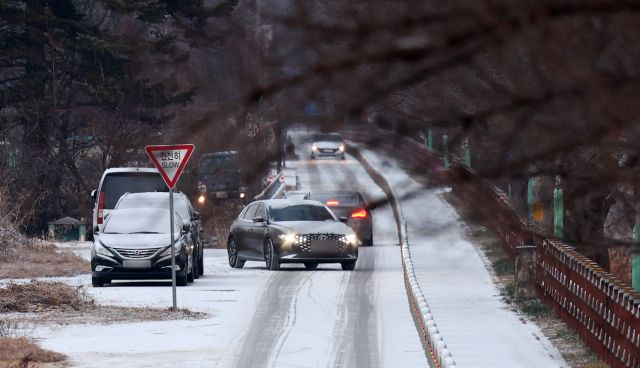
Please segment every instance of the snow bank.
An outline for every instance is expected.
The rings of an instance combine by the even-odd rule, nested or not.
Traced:
[[[418,283],[408,242],[407,227],[399,197],[396,193],[392,184],[388,182],[385,176],[380,172],[362,155],[357,151],[352,153],[358,160],[380,187],[381,186],[389,198],[395,214],[399,233],[401,247],[403,270],[405,277],[405,283],[410,301],[412,312],[418,321],[419,327],[428,345],[432,359],[435,361],[437,366],[448,368],[452,368],[456,367],[454,360],[445,342],[439,332],[436,322],[433,317],[430,310],[425,297]]]

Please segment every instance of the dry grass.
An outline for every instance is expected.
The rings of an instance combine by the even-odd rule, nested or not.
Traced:
[[[158,321],[181,320],[195,320],[207,318],[208,314],[200,312],[195,312],[185,309],[173,310],[169,308],[131,307],[106,306],[97,305],[90,309],[77,311],[71,310],[56,310],[36,313],[12,314],[7,317],[7,321],[16,325],[23,326],[54,325],[72,325],[91,324],[110,325],[114,323],[124,323]]]
[[[600,360],[580,339],[576,333],[557,317],[553,313],[548,307],[537,300],[529,300],[523,301],[515,299],[515,270],[514,263],[509,257],[500,240],[487,228],[483,226],[484,220],[469,209],[451,192],[444,195],[445,199],[453,206],[468,226],[468,234],[470,241],[480,249],[485,256],[493,272],[494,280],[498,287],[504,300],[517,312],[525,315],[539,327],[544,334],[559,351],[570,366],[577,368],[604,368],[609,366]]]
[[[66,284],[59,282],[44,282],[32,280],[29,284],[10,284],[4,288],[0,288],[0,312],[38,312],[52,310],[71,310],[78,311],[90,309],[95,306],[94,300],[89,296],[84,287],[72,287]]]
[[[226,248],[226,242],[231,224],[242,210],[244,206],[241,201],[237,200],[219,200],[215,202],[207,204],[201,211],[204,221],[205,236],[215,240],[210,242],[205,246],[215,248]]]
[[[96,304],[83,286],[75,287],[59,282],[44,282],[32,280],[29,284],[12,284],[0,289],[0,313],[12,313],[0,320],[0,336],[6,336],[17,337],[20,325],[27,323],[44,324],[63,324],[104,323],[140,321],[152,321],[186,319],[199,319],[207,317],[206,313],[193,312],[186,309],[179,309],[175,311],[168,309],[144,307],[140,308],[109,306],[103,306]]]
[[[90,264],[69,250],[60,250],[54,244],[37,239],[27,237],[19,232],[10,224],[6,220],[0,219],[0,278],[26,278],[41,277],[70,276],[89,272]]]
[[[63,363],[66,358],[64,355],[43,349],[30,339],[23,337],[16,338],[6,337],[0,337],[0,368],[42,367],[47,366],[51,367],[56,366],[60,367],[65,365],[63,364],[52,365],[50,364],[46,365],[41,363]]]

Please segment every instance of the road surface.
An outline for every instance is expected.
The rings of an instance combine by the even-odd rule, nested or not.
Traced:
[[[192,367],[427,367],[428,363],[410,312],[405,291],[395,224],[391,208],[385,207],[373,210],[374,230],[374,247],[360,249],[355,271],[342,271],[339,264],[321,264],[316,271],[306,271],[302,265],[284,265],[280,272],[267,271],[262,262],[247,262],[244,269],[232,269],[227,264],[226,251],[206,249],[205,254],[205,276],[187,287],[178,288],[178,306],[210,314],[206,319],[191,321],[169,321],[38,327],[34,331],[45,347],[68,355],[72,365],[84,367],[175,367],[177,363]],[[375,199],[384,195],[355,160],[308,160],[308,147],[303,133],[294,136],[300,159],[288,162],[288,166],[296,168],[302,188],[311,191],[338,189],[359,190],[366,199]],[[86,285],[98,302],[111,305],[167,307],[171,305],[171,294],[168,282],[121,282],[102,288],[91,288],[89,274],[77,277],[58,279],[76,285]]]

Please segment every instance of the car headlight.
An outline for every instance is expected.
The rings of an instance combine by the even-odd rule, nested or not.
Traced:
[[[109,257],[113,257],[113,254],[98,241],[96,241],[95,243],[94,241],[94,246],[96,254],[97,254]]]
[[[317,151],[318,149],[316,145],[314,143],[311,148],[313,152],[314,151]]]
[[[200,204],[204,204],[206,200],[206,196],[201,194],[198,198],[198,203]]]
[[[287,245],[292,244],[296,242],[297,234],[295,233],[286,233],[288,234],[283,234],[279,235],[279,237],[282,241],[283,239],[283,244]]]
[[[356,245],[358,244],[358,240],[356,235],[354,234],[348,234],[344,236],[343,236],[341,240],[345,243],[352,245]]]
[[[339,151],[342,152],[346,151],[345,150],[345,148],[344,144],[341,144],[339,147]]]
[[[175,254],[177,255],[180,251],[182,247],[182,243],[183,242],[179,241],[174,244]],[[168,256],[172,255],[171,254],[171,247],[169,246],[161,255],[161,257]]]

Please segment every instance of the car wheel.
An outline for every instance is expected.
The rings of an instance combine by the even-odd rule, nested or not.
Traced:
[[[342,160],[345,160],[346,158],[344,154],[342,154],[341,157]]]
[[[92,277],[92,286],[95,287],[103,287],[106,282],[107,282],[104,278]]]
[[[304,265],[307,270],[313,270],[317,269],[318,265],[318,263],[316,262],[305,262]]]
[[[343,270],[348,270],[350,271],[355,269],[356,261],[349,261],[345,262],[342,262],[341,265]]]
[[[280,263],[277,259],[274,248],[273,243],[270,238],[266,240],[264,247],[264,257],[267,269],[270,270],[275,271],[280,269]]]
[[[194,259],[193,270],[193,275],[194,279],[198,279],[200,276],[200,255],[198,255],[196,259],[195,261]]]
[[[244,266],[245,262],[244,260],[240,260],[238,256],[237,249],[237,247],[234,239],[232,238],[231,238],[228,243],[228,248],[227,246],[228,253],[228,257],[229,265],[234,268],[241,268]]]
[[[373,235],[371,232],[365,242],[365,245],[369,246],[373,246]]]
[[[312,161],[313,160],[315,159],[315,155],[313,154],[312,153],[310,157]]]
[[[204,274],[204,268],[203,255],[204,257],[203,250],[199,257],[199,265],[198,269],[199,273],[199,276],[203,276]]]
[[[186,269],[181,271],[176,272],[176,285],[179,286],[187,286],[188,284],[188,273]]]
[[[187,271],[187,282],[191,283],[194,281],[195,277],[194,275],[197,270],[195,268],[195,262],[192,257],[192,266],[190,271]],[[188,270],[188,260],[186,263],[186,267]]]

